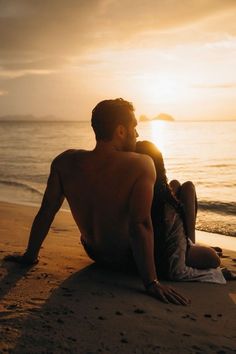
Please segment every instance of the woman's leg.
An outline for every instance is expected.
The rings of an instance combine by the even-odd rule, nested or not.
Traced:
[[[211,248],[209,247],[194,245],[195,246],[190,246],[187,251],[186,258],[186,265],[194,268],[201,269],[216,268],[220,266],[220,259],[216,252]]]
[[[187,231],[187,235],[195,245],[195,229],[197,210],[198,205],[197,200],[196,192],[194,184],[190,181],[185,182],[181,185],[179,181],[175,180],[170,182],[170,186],[172,190],[176,197],[180,200],[183,205],[185,214],[185,223]],[[202,269],[213,268],[217,268],[220,264],[220,259],[215,250],[210,247],[207,247],[198,245],[189,246],[186,256],[186,265],[195,268]]]
[[[181,188],[181,183],[177,180],[173,180],[169,182],[169,186],[170,186],[173,193],[176,197],[178,199],[179,199],[178,195]]]
[[[197,204],[197,200],[195,188],[194,184],[190,181],[184,182],[181,186],[179,193],[179,199],[182,203],[184,208],[185,218],[185,223],[186,227],[187,235],[191,240],[194,244],[195,242],[195,229],[196,221],[197,207],[196,209]]]
[[[185,182],[181,185],[179,181],[177,180],[172,180],[169,184],[172,190],[175,195],[181,202],[183,204],[185,216],[185,222],[188,239],[189,237],[194,244],[195,242],[195,226],[196,222],[197,206],[197,200],[195,188],[194,184],[190,181]]]

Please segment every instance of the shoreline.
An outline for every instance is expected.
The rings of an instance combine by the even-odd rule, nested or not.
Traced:
[[[200,352],[207,353],[235,353],[235,327],[236,281],[228,282],[224,285],[204,283],[162,282],[177,289],[177,291],[191,299],[191,304],[185,307],[162,303],[152,298],[145,293],[140,277],[99,268],[87,256],[80,242],[80,235],[70,213],[59,211],[40,252],[40,262],[32,268],[25,268],[13,263],[4,262],[4,255],[16,252],[23,252],[26,246],[31,225],[38,208],[0,202],[0,262],[0,275],[1,279],[0,294],[0,311],[1,317],[0,340],[0,352],[25,354],[36,353],[103,353],[126,354],[181,353],[186,354]],[[236,261],[236,252],[224,250],[222,264],[235,269]]]

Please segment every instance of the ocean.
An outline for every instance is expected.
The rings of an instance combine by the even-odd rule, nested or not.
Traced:
[[[236,125],[236,121],[178,122],[150,121],[152,122],[140,122],[137,128],[139,135],[138,140],[149,140],[155,143],[163,153],[168,179],[177,179],[183,182],[189,180],[193,181],[196,187],[199,204],[197,220],[197,229],[205,231],[227,235],[236,236]],[[47,121],[0,121],[0,200],[22,204],[39,205],[41,201],[46,184],[51,162],[54,157],[63,151],[72,148],[92,149],[95,145],[95,138],[89,122]],[[64,203],[63,208],[67,209],[69,207]]]

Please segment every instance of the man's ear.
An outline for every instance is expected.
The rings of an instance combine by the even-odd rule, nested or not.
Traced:
[[[118,125],[115,132],[116,132],[117,137],[121,138],[121,139],[125,137],[127,133],[126,128],[122,125],[120,125],[122,124]]]

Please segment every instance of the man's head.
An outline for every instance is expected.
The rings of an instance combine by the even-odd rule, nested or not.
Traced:
[[[137,124],[134,113],[134,109],[133,104],[129,102],[122,99],[121,97],[117,99],[105,100],[98,103],[95,107],[92,112],[92,117],[91,122],[97,141],[103,141],[107,142],[112,140],[117,137],[121,139],[122,145],[122,150],[126,151],[130,151],[134,150],[136,141],[137,133],[135,128]]]

